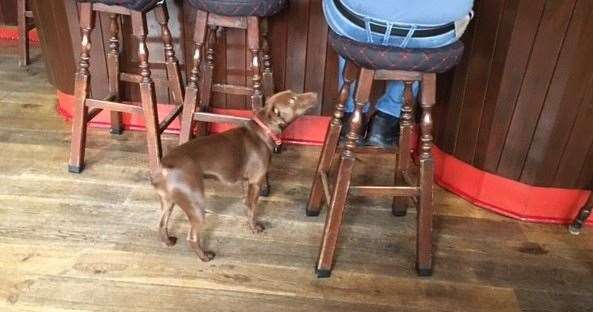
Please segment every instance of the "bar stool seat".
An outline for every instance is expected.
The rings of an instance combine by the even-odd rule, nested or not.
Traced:
[[[110,6],[119,6],[124,7],[130,10],[144,12],[152,9],[158,4],[162,4],[165,0],[78,0],[78,2],[85,2],[98,3]]]
[[[414,71],[436,73],[442,73],[447,71],[457,64],[463,55],[464,45],[459,41],[443,47],[435,48],[403,48],[371,44],[355,41],[349,38],[339,35],[332,31],[329,36],[330,43],[335,50],[341,55],[361,67],[376,70],[380,69],[385,70],[399,70]]]
[[[326,202],[328,209],[316,270],[317,277],[329,277],[334,263],[334,257],[348,195],[373,196],[393,196],[392,211],[393,216],[405,216],[410,199],[417,202],[416,268],[420,276],[432,275],[432,229],[433,207],[433,184],[434,166],[432,153],[433,135],[432,109],[436,100],[436,73],[450,69],[460,60],[463,50],[462,43],[455,43],[445,47],[432,49],[404,49],[357,42],[330,32],[330,44],[343,57],[347,59],[346,66],[343,72],[343,84],[319,159],[306,210],[308,216],[319,216],[322,203]],[[373,80],[399,80],[404,82],[404,91],[400,122],[399,149],[381,149],[358,146],[363,122],[363,108],[369,101]],[[390,185],[355,185],[350,183],[357,153],[363,152],[386,153],[396,153],[396,160],[394,168],[394,183]],[[422,112],[419,126],[420,130],[419,154],[418,158],[419,168],[417,177],[411,174],[412,164],[411,151],[415,101],[412,87],[415,82],[419,83],[422,89],[419,102]],[[349,131],[343,149],[338,149],[339,139],[345,107],[352,85],[356,89],[354,93],[355,109],[349,120]],[[335,158],[335,152],[340,152],[336,175],[332,177],[329,171]],[[356,77],[357,64],[361,70]]]
[[[287,6],[289,0],[188,0],[195,8],[212,13],[227,16],[252,16],[265,17],[274,15]]]

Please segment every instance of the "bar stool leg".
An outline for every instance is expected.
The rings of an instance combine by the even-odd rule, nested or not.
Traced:
[[[261,24],[262,40],[262,44],[263,58],[262,56],[263,64],[263,71],[262,75],[263,81],[263,92],[266,99],[273,95],[274,91],[274,85],[272,65],[272,58],[270,53],[269,38],[269,27],[268,18],[263,18]]]
[[[206,42],[207,43],[206,50],[206,62],[202,77],[202,86],[200,90],[200,98],[199,111],[209,111],[212,92],[213,73],[215,64],[215,46],[217,42],[217,27],[213,26],[209,26],[207,33]],[[198,124],[198,135],[208,135],[208,123],[203,122]]]
[[[87,125],[86,125],[88,109],[85,104],[88,94],[90,74],[89,68],[90,48],[90,34],[93,27],[93,20],[94,14],[90,3],[80,3],[81,48],[79,67],[75,80],[75,101],[74,110],[72,118],[72,131],[71,146],[68,170],[72,173],[81,173],[84,167],[84,157],[86,141],[86,133]]]
[[[140,73],[141,77],[140,86],[140,92],[146,130],[146,134],[148,151],[149,163],[151,172],[156,172],[160,167],[160,160],[162,153],[158,116],[155,92],[148,59],[149,56],[146,44],[147,29],[145,15],[140,12],[131,12],[133,32],[138,41],[138,52]]]
[[[20,67],[25,67],[30,64],[29,47],[29,36],[27,23],[26,10],[26,0],[17,0],[17,19],[19,38],[18,47],[18,51],[19,59],[18,63]]]
[[[166,4],[165,2],[155,8],[155,14],[157,21],[161,27],[161,35],[164,46],[165,56],[165,62],[168,81],[170,82],[169,86],[173,101],[171,101],[177,105],[182,105],[184,93],[177,57],[176,57],[171,34],[168,24],[169,20],[169,16]]]
[[[413,119],[413,111],[414,99],[412,89],[413,81],[404,81],[404,101],[401,112],[402,111],[400,123],[399,152],[397,156],[397,161],[394,181],[395,185],[401,185],[405,183],[404,174],[406,174],[410,167],[411,162],[411,158],[410,154]],[[392,214],[395,216],[405,216],[407,213],[407,207],[409,203],[409,197],[394,197],[392,204]]]
[[[420,174],[419,178],[420,190],[417,225],[417,272],[419,276],[428,276],[432,275],[432,232],[433,210],[433,189],[434,167],[432,151],[433,138],[432,131],[433,130],[432,109],[435,103],[436,83],[436,74],[424,74],[422,83],[423,87],[421,103],[422,111],[422,115],[420,127],[421,131],[420,160]]]
[[[272,58],[270,53],[269,40],[269,24],[267,18],[262,18],[260,26],[261,36],[261,58],[263,62],[262,79],[263,84],[264,104],[266,99],[272,96],[274,92],[274,85],[272,65]],[[277,146],[274,150],[275,153],[281,153],[282,149],[282,146]]]
[[[576,235],[580,234],[581,230],[582,227],[590,215],[593,209],[593,193],[592,193],[584,207],[579,211],[579,213],[573,222],[569,227],[569,232],[574,235]]]
[[[110,14],[110,32],[111,36],[109,40],[109,52],[107,56],[107,63],[109,87],[109,92],[115,101],[120,101],[119,76],[119,26],[118,15],[114,14]],[[123,133],[122,112],[111,111],[111,126],[110,133],[119,135]]]
[[[207,19],[208,15],[205,11],[197,11],[195,28],[193,42],[194,40],[194,51],[192,61],[192,69],[186,90],[182,114],[181,129],[179,138],[180,140],[179,144],[182,144],[190,140],[193,126],[193,116],[197,108],[198,102],[198,97],[199,89],[198,85],[200,78],[200,66],[202,58],[202,47],[205,39],[207,26]]]
[[[251,96],[252,111],[257,111],[263,107],[263,94],[262,87],[261,64],[259,55],[260,51],[260,41],[259,18],[255,16],[247,17],[247,25],[248,47],[251,53],[252,59],[250,64],[253,77],[253,93]]]
[[[324,194],[329,191],[329,187],[325,186],[321,177],[323,175],[327,175],[332,165],[335,153],[339,142],[339,138],[342,127],[342,119],[344,115],[345,104],[349,96],[352,83],[354,79],[348,75],[348,68],[353,65],[348,62],[342,74],[344,82],[339,93],[339,100],[335,108],[332,119],[326,133],[323,147],[319,158],[306,209],[306,216],[318,216],[320,212],[322,201],[329,205],[330,200],[324,199]]]
[[[355,99],[356,105],[355,110],[350,120],[350,131],[347,137],[347,143],[342,153],[338,169],[336,182],[326,220],[319,257],[316,269],[317,277],[321,278],[330,276],[338,237],[340,232],[346,200],[348,193],[352,171],[355,160],[354,150],[359,139],[363,121],[362,109],[369,99],[374,75],[374,71],[363,68],[360,73],[358,83]]]

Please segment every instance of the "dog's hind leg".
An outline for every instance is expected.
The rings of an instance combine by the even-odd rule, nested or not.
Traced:
[[[171,214],[173,210],[174,204],[171,200],[166,198],[166,196],[159,194],[161,202],[161,216],[159,224],[159,232],[160,240],[167,246],[172,246],[176,244],[177,238],[173,236],[169,236],[168,229],[168,225]]]
[[[248,186],[247,197],[247,206],[246,204],[248,221],[249,226],[253,233],[259,233],[264,231],[265,227],[261,222],[256,222],[256,208],[260,194],[261,185],[263,181],[260,181],[253,183],[250,182]]]
[[[196,178],[187,175],[182,179],[185,181],[183,188],[175,189],[174,196],[175,201],[185,213],[189,221],[190,225],[187,238],[188,244],[201,260],[205,262],[212,260],[215,256],[214,252],[206,251],[202,248],[200,241],[200,228],[205,220],[204,195],[202,181]]]

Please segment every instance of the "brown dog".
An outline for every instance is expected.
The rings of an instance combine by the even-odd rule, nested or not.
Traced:
[[[190,225],[187,239],[190,246],[202,261],[209,261],[214,257],[214,253],[203,250],[200,244],[199,231],[205,217],[203,177],[213,177],[226,184],[233,184],[237,182],[247,182],[246,204],[249,226],[254,233],[264,231],[263,225],[256,221],[255,211],[261,185],[266,176],[274,147],[279,143],[278,137],[283,129],[317,103],[317,93],[298,94],[289,90],[275,94],[268,99],[264,108],[257,112],[254,118],[245,125],[216,135],[196,138],[171,150],[163,159],[160,171],[153,175],[151,180],[160,197],[162,212],[159,227],[160,239],[168,246],[174,245],[177,238],[169,236],[167,226],[174,204],[178,205],[188,217]]]

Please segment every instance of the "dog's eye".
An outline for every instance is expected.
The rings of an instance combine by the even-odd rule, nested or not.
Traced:
[[[279,115],[279,111],[275,106],[273,109],[273,112],[277,115]]]

